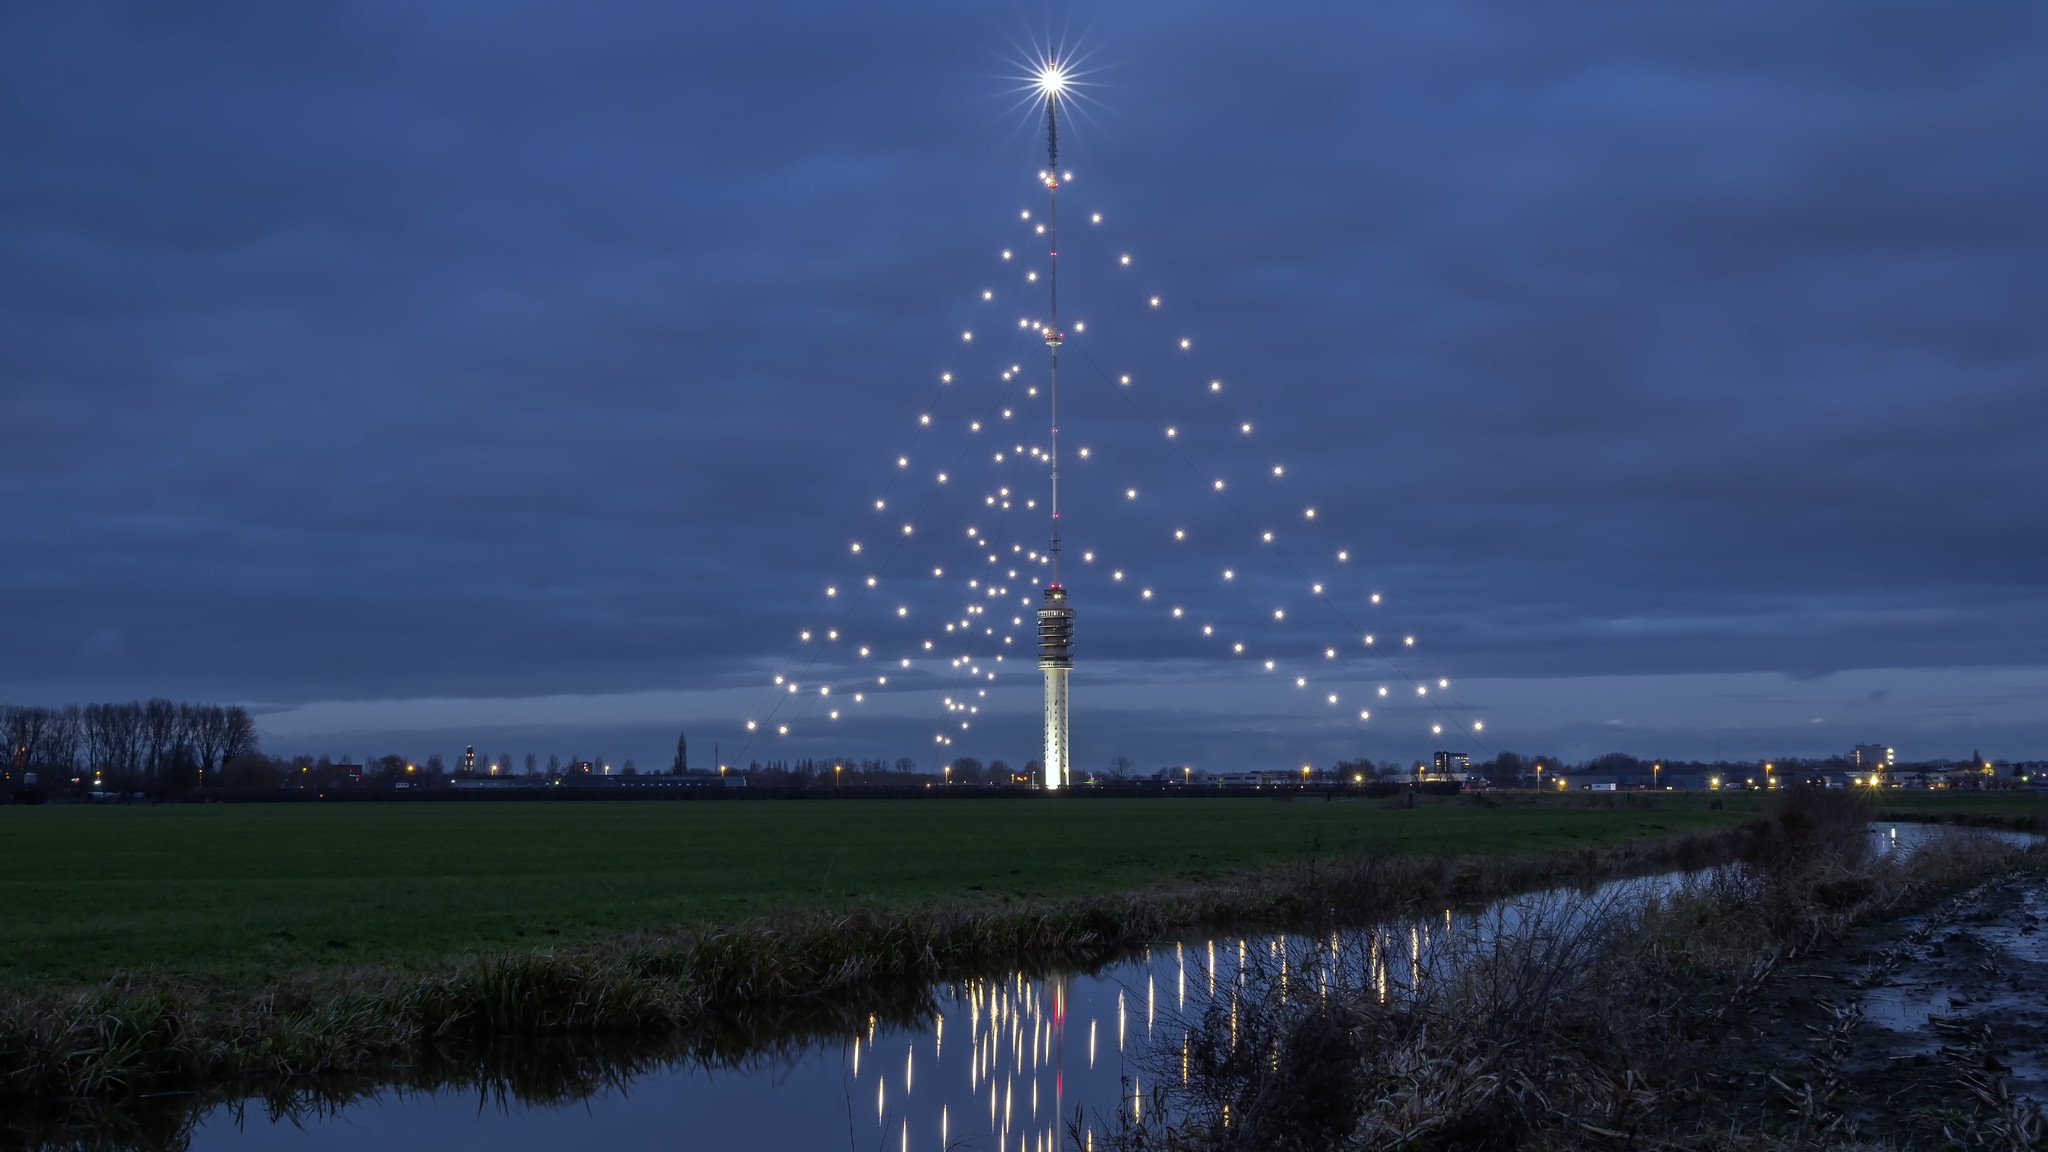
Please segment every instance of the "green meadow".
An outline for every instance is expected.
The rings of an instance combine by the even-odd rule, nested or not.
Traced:
[[[1651,808],[1569,809],[1555,798],[1488,808],[1442,800],[1403,810],[1365,799],[849,800],[788,802],[412,803],[0,807],[0,984],[17,986],[96,980],[122,972],[218,976],[240,984],[311,967],[363,964],[414,969],[477,950],[525,948],[824,908],[1085,895],[1363,854],[1418,855],[1521,853],[1600,845],[1732,824],[1755,807],[1739,795],[1715,812],[1705,796],[1665,794]]]

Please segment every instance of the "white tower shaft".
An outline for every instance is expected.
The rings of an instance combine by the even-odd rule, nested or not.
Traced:
[[[1068,678],[1072,664],[1070,651],[1073,616],[1059,572],[1060,539],[1057,359],[1063,337],[1057,322],[1057,190],[1060,182],[1057,167],[1057,124],[1058,88],[1047,88],[1048,170],[1045,176],[1049,199],[1048,219],[1050,316],[1044,333],[1049,352],[1051,507],[1050,576],[1037,617],[1044,685],[1044,731],[1041,782],[1046,790],[1057,790],[1070,783]]]

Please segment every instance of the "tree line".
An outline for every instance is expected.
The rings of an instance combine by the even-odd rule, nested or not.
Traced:
[[[202,786],[227,763],[257,751],[258,739],[254,721],[242,706],[176,702],[162,698],[139,702],[54,706],[0,705],[0,734],[7,742],[1,774],[10,793],[44,795],[89,791],[155,795],[177,794]]]

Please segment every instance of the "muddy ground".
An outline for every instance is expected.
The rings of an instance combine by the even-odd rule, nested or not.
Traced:
[[[2048,1148],[2048,1125],[2041,1112],[2048,1093],[2048,873],[2036,868],[1976,885],[1920,914],[1870,927],[1778,974],[1754,1008],[1731,1020],[1734,1029],[1718,1050],[1704,1095],[1722,1102],[1709,1110],[1741,1130],[1804,1143],[1929,1148]]]

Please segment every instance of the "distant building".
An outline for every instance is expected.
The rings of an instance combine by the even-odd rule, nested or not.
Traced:
[[[1859,771],[1887,771],[1893,766],[1894,750],[1881,744],[1859,744],[1854,746],[1849,757],[1852,766]]]
[[[1437,751],[1434,755],[1433,766],[1426,778],[1437,780],[1464,780],[1470,773],[1469,754],[1461,752]]]
[[[474,775],[476,770],[476,754],[473,746],[466,746],[465,751],[461,759],[458,771],[460,775],[467,776]]]

